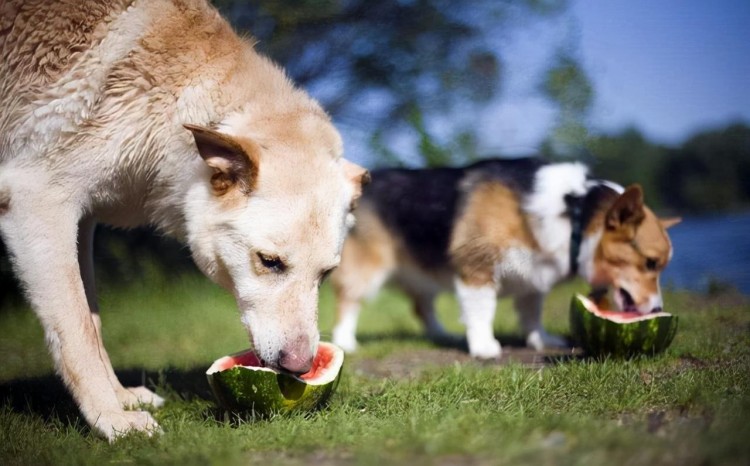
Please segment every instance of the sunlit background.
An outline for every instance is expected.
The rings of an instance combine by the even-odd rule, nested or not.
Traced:
[[[347,157],[370,168],[397,165],[415,167],[463,164],[483,157],[513,157],[541,154],[555,160],[580,160],[590,164],[595,175],[625,184],[638,182],[645,188],[647,203],[662,215],[682,215],[684,222],[671,230],[676,255],[664,278],[664,286],[707,291],[735,288],[750,294],[750,122],[750,1],[630,0],[586,1],[544,0],[495,1],[405,0],[264,0],[258,1],[214,0],[237,29],[258,39],[258,48],[285,67],[292,78],[322,102],[344,135]],[[138,274],[144,259],[159,247],[159,264],[168,272],[190,268],[185,249],[167,247],[148,230],[127,235],[103,229],[96,246],[103,273],[118,277]],[[15,293],[7,259],[0,256],[0,300]]]
[[[293,77],[325,104],[345,137],[348,157],[370,167],[397,165],[413,166],[456,165],[481,157],[542,154],[554,159],[581,160],[590,164],[596,175],[626,184],[638,182],[645,188],[647,203],[663,215],[680,215],[685,220],[671,231],[676,253],[663,281],[666,286],[712,291],[735,287],[750,294],[750,129],[750,28],[750,3],[740,0],[710,2],[670,0],[557,1],[553,0],[487,1],[308,1],[300,2],[260,2],[252,8],[239,1],[217,1],[239,28],[254,30],[261,49],[286,65]]]

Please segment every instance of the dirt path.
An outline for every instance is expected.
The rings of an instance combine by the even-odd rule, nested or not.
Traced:
[[[382,358],[352,358],[352,369],[357,375],[366,377],[395,379],[416,378],[424,371],[429,369],[450,366],[456,363],[483,366],[505,366],[511,364],[519,364],[534,369],[542,368],[557,363],[562,360],[580,357],[580,351],[576,349],[550,350],[540,352],[524,347],[510,347],[504,346],[501,360],[481,361],[474,360],[463,350],[442,348],[420,349],[392,353]]]

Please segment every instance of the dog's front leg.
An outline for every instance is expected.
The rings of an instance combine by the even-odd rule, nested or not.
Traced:
[[[77,243],[79,204],[73,201],[74,196],[62,189],[52,187],[31,192],[18,184],[16,191],[11,193],[10,206],[0,217],[0,230],[12,256],[16,270],[25,287],[29,299],[44,328],[46,339],[57,370],[76,401],[85,419],[93,428],[111,441],[118,436],[134,430],[152,433],[159,427],[148,412],[126,412],[121,406],[108,374],[106,354],[101,346],[97,326],[90,313],[77,259]]]
[[[497,303],[497,291],[492,283],[476,286],[469,285],[459,278],[455,278],[455,287],[461,310],[461,318],[466,327],[466,333],[469,350],[471,356],[482,359],[500,358],[501,354],[501,346],[494,336],[494,320]]]
[[[514,302],[526,340],[527,346],[534,348],[537,352],[547,348],[561,348],[567,346],[567,342],[561,338],[547,333],[544,329],[542,323],[542,308],[544,297],[544,293],[532,293],[515,297]]]
[[[115,374],[110,360],[104,347],[101,324],[96,294],[93,254],[93,243],[96,221],[92,218],[86,218],[80,222],[78,238],[78,254],[81,278],[82,278],[88,305],[95,328],[102,361],[105,366],[111,384],[122,407],[126,409],[135,408],[142,404],[154,407],[161,407],[165,400],[144,386],[124,388]]]

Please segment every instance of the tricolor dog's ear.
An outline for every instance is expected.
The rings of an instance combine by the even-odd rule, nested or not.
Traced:
[[[371,178],[368,170],[360,166],[345,159],[342,159],[343,163],[344,173],[346,177],[352,184],[354,188],[354,193],[351,200],[351,204],[352,210],[356,205],[357,201],[361,196],[363,187],[370,182]]]
[[[682,221],[682,218],[678,217],[672,217],[668,218],[663,218],[659,219],[659,221],[661,225],[664,229],[667,229],[674,226],[678,224]]]
[[[639,185],[635,184],[628,187],[615,201],[606,214],[606,228],[610,231],[616,231],[621,233],[630,239],[634,238],[637,229],[645,217],[642,188]]]
[[[258,149],[249,141],[240,141],[230,136],[205,127],[189,124],[182,125],[192,133],[199,153],[206,164],[214,170],[211,181],[214,192],[217,196],[225,195],[231,188],[238,187],[243,193],[248,194],[252,191],[257,181],[259,165]]]

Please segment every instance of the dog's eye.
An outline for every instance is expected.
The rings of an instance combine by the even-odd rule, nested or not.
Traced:
[[[648,258],[646,259],[646,263],[645,265],[647,270],[651,271],[655,271],[657,269],[658,265],[658,260],[654,258]]]
[[[257,255],[259,259],[261,264],[266,268],[276,273],[280,273],[285,271],[287,267],[281,259],[277,256],[272,256],[263,254],[259,252]]]

